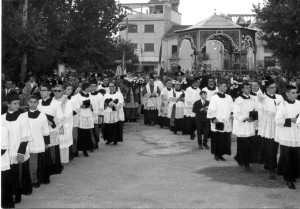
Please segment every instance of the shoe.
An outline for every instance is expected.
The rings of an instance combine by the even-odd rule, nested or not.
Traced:
[[[218,156],[216,155],[214,155],[214,159],[217,161],[219,161],[220,160]]]
[[[14,203],[15,201],[16,204],[21,202],[21,194],[17,195],[16,195]]]
[[[77,151],[76,150],[73,154],[74,157],[79,157],[79,152]]]
[[[93,148],[89,150],[91,153],[94,151],[94,148]]]
[[[99,147],[98,148],[98,143],[94,145],[94,149],[98,149]]]
[[[175,136],[177,133],[177,131],[174,131]]]
[[[245,166],[245,171],[247,172],[251,172],[252,171],[250,167],[251,166]]]
[[[111,143],[112,142],[107,141],[105,144],[107,145]]]
[[[219,159],[222,161],[226,161],[226,159],[221,155],[220,154]]]
[[[64,169],[64,166],[61,166],[61,173]]]
[[[192,133],[190,137],[191,140],[194,140],[196,136],[195,133]]]
[[[89,156],[87,152],[88,151],[83,151],[83,155],[86,157],[88,157]]]
[[[270,179],[272,180],[276,180],[276,173],[273,171],[271,171],[270,174]]]
[[[114,142],[113,145],[117,145],[117,142]]]
[[[199,149],[204,149],[202,145],[199,145]]]
[[[295,190],[296,188],[293,182],[294,181],[287,181],[287,185],[289,189],[291,189]]]
[[[39,188],[40,187],[40,183],[36,182],[38,183],[34,183],[33,186],[32,184],[33,188]]]
[[[209,146],[206,144],[202,145],[206,148],[204,149],[209,149]]]

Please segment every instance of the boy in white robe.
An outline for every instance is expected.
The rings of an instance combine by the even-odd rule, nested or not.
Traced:
[[[270,179],[276,180],[277,157],[278,147],[279,146],[278,142],[274,141],[275,135],[275,115],[277,111],[278,105],[284,101],[281,95],[275,94],[276,90],[276,84],[273,80],[269,80],[265,83],[267,90],[266,94],[258,96],[258,98],[260,109],[259,113],[261,114],[259,123],[258,135],[262,137],[262,141],[261,162],[264,163],[264,168],[270,171]]]
[[[8,109],[7,113],[2,115],[2,123],[6,126],[8,130],[9,146],[10,174],[12,181],[13,194],[15,195],[15,203],[21,203],[21,194],[30,195],[32,192],[32,188],[30,175],[29,168],[29,159],[30,155],[29,152],[28,143],[31,139],[30,138],[30,131],[26,120],[25,113],[21,113],[19,110],[20,104],[19,96],[11,94],[7,98],[7,103]]]
[[[38,188],[40,185],[40,183],[46,183],[44,184],[50,183],[50,176],[47,167],[46,162],[45,151],[50,143],[50,133],[48,125],[48,121],[46,115],[37,110],[39,99],[37,96],[33,95],[29,99],[28,103],[29,107],[29,111],[25,114],[27,122],[29,127],[32,140],[29,142],[30,158],[30,170],[31,180],[34,188]]]
[[[63,121],[60,128],[59,129],[59,144],[61,160],[61,163],[65,164],[69,162],[69,153],[70,147],[73,143],[73,137],[72,133],[73,129],[73,109],[71,101],[64,94],[64,90],[62,86],[63,85],[56,85],[53,90],[54,94],[54,99],[60,103],[63,113],[64,116]]]
[[[255,117],[259,115],[257,113],[251,115],[256,109],[256,103],[254,98],[250,97],[250,93],[251,89],[250,84],[246,82],[241,85],[242,90],[243,94],[238,97],[234,102],[233,114],[234,118],[233,125],[233,129],[232,133],[237,136],[237,153],[234,159],[237,161],[240,166],[245,166],[245,170],[250,173],[251,169],[250,166],[253,149],[252,148],[252,140],[255,135],[255,130],[254,119],[258,119]]]
[[[284,179],[287,183],[288,188],[292,189],[296,189],[294,182],[298,178],[300,177],[300,127],[296,124],[300,117],[300,101],[296,100],[297,96],[297,91],[296,87],[292,85],[288,85],[286,88],[286,98],[278,107],[275,118],[276,129],[275,132],[275,141],[280,144],[280,156],[278,166],[278,173],[283,175]]]
[[[10,174],[10,170],[9,141],[8,129],[4,123],[1,123],[1,207],[4,208],[14,208],[13,192],[12,187],[12,180]]]
[[[47,166],[49,170],[50,174],[50,175],[59,174],[63,171],[63,167],[61,164],[60,150],[59,145],[59,127],[60,127],[62,122],[63,122],[64,117],[60,103],[51,97],[50,96],[52,88],[53,87],[49,84],[46,83],[41,85],[40,93],[42,98],[43,99],[39,100],[38,109],[41,112],[45,114],[48,120],[48,125],[50,133],[50,140],[49,149],[46,150]]]
[[[211,136],[211,153],[214,154],[215,161],[225,161],[223,154],[231,155],[231,141],[232,121],[233,105],[233,101],[230,95],[226,94],[225,93],[227,89],[227,82],[224,80],[218,80],[218,86],[219,92],[215,95],[213,95],[210,101],[207,113],[207,118],[211,119],[211,129],[212,133]]]
[[[193,107],[194,103],[200,99],[201,99],[200,94],[201,91],[199,87],[200,83],[200,78],[196,78],[198,77],[194,78],[192,86],[188,87],[185,92],[185,101],[184,99],[185,108],[184,115],[185,115],[184,119],[185,127],[183,131],[183,132],[188,134],[189,135],[191,140],[194,140],[196,136],[195,134],[196,128],[197,130],[196,123],[196,115],[193,111]]]

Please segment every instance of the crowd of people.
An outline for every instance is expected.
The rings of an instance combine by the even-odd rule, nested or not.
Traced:
[[[233,133],[237,138],[237,152],[234,158],[240,167],[244,167],[246,172],[251,172],[250,163],[262,163],[270,173],[270,178],[275,180],[277,174],[283,175],[289,189],[295,189],[295,180],[300,177],[300,93],[300,74],[289,75],[281,72],[245,73],[236,73],[228,72],[213,74],[207,74],[204,70],[200,75],[190,73],[186,74],[179,69],[175,74],[159,76],[155,73],[145,74],[130,74],[112,77],[95,73],[55,75],[36,77],[30,74],[25,82],[16,83],[7,78],[3,81],[4,85],[2,90],[1,153],[1,188],[2,193],[1,204],[2,208],[12,208],[17,203],[21,202],[21,195],[30,195],[34,188],[38,188],[42,184],[49,184],[51,175],[61,174],[65,165],[82,153],[84,157],[88,157],[90,153],[97,149],[101,138],[108,144],[116,145],[123,140],[123,123],[128,122],[135,122],[139,119],[140,115],[144,115],[144,125],[158,125],[162,128],[170,128],[170,134],[178,134],[189,135],[191,140],[197,139],[199,149],[210,149],[216,161],[226,161],[223,155],[231,155],[231,137]],[[278,161],[277,155],[280,146],[280,156]],[[207,141],[210,137],[211,141],[210,147]]]

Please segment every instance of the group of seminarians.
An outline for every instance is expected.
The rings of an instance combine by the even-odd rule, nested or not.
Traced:
[[[206,86],[200,89],[200,78],[195,77],[189,87],[183,88],[185,83],[181,81],[168,79],[165,86],[161,90],[155,82],[155,79],[152,77],[143,91],[143,101],[145,112],[145,124],[148,125],[157,121],[161,127],[169,127],[174,134],[178,132],[189,135],[192,141],[196,137],[195,132],[197,128],[197,134],[199,149],[209,149],[207,138],[211,137],[211,151],[216,161],[225,161],[224,155],[231,155],[231,133],[237,137],[237,152],[234,158],[237,162],[239,166],[244,167],[247,172],[251,172],[250,163],[259,163],[264,164],[264,168],[270,171],[270,179],[276,179],[276,174],[283,175],[289,189],[295,189],[295,180],[300,177],[300,102],[297,98],[297,91],[296,87],[292,85],[288,85],[283,96],[276,93],[276,83],[271,79],[265,83],[265,92],[263,93],[260,88],[260,82],[256,80],[249,82],[245,81],[239,85],[240,91],[236,98],[232,98],[227,92],[227,81],[219,79],[216,86],[214,77],[208,77]],[[280,153],[279,162],[277,159],[278,149],[280,145]]]
[[[1,204],[2,208],[13,208],[14,205],[21,202],[21,195],[30,195],[34,188],[40,187],[40,184],[50,184],[50,175],[60,174],[63,170],[66,163],[79,155],[79,151],[83,151],[83,156],[88,157],[88,151],[93,152],[98,146],[101,131],[103,137],[107,145],[113,143],[115,146],[119,142],[123,141],[123,124],[124,118],[123,105],[124,101],[123,96],[116,88],[115,83],[100,84],[99,86],[96,81],[82,83],[81,87],[74,91],[71,84],[53,86],[47,83],[43,84],[39,87],[39,92],[41,99],[35,95],[31,95],[28,101],[29,110],[25,112],[20,111],[20,97],[13,93],[6,96],[5,101],[8,107],[8,111],[2,115],[1,122]]]

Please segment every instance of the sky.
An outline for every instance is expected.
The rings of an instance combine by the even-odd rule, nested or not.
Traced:
[[[252,9],[253,8],[252,4],[256,5],[259,3],[263,4],[264,0],[180,0],[179,12],[182,14],[182,25],[193,25],[205,19],[214,14],[214,10],[218,14],[222,13],[227,14],[253,14]],[[149,2],[149,0],[118,0],[122,3],[145,3]]]

